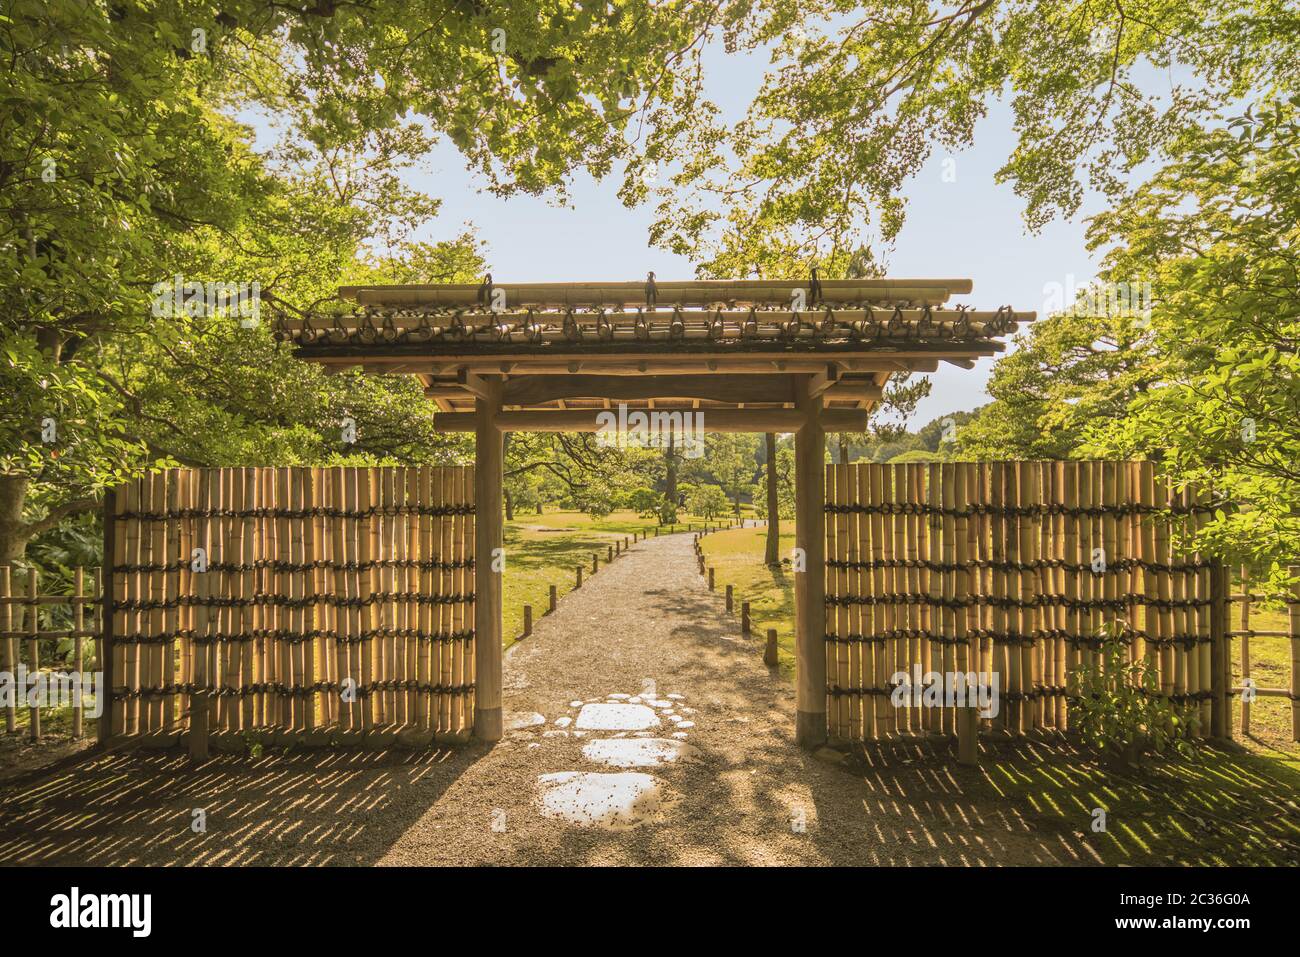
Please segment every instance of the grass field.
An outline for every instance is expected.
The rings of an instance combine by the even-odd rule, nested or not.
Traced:
[[[575,584],[575,568],[584,567],[584,582],[590,574],[593,552],[598,554],[603,568],[609,546],[638,530],[653,530],[658,523],[654,518],[642,518],[630,511],[618,511],[600,520],[576,511],[549,511],[539,515],[516,513],[515,519],[505,523],[506,564],[503,591],[503,632],[506,648],[519,639],[523,626],[523,605],[532,604],[535,623],[549,608],[549,585],[557,585],[559,598],[572,590]],[[685,530],[689,523],[702,524],[704,519],[683,514],[674,529]]]
[[[792,677],[794,662],[794,584],[788,561],[780,570],[770,569],[763,562],[766,528],[743,528],[711,533],[702,540],[707,564],[715,568],[717,589],[733,584],[737,602],[750,601],[754,632],[761,636],[769,627],[777,630],[782,674]],[[1251,709],[1251,734],[1246,743],[1254,749],[1284,755],[1300,769],[1300,744],[1291,741],[1290,700],[1278,697],[1257,697]],[[1290,672],[1289,639],[1256,637],[1251,642],[1252,677],[1259,688],[1286,688]],[[1286,631],[1288,626],[1285,611],[1254,608],[1250,624],[1258,631]],[[786,559],[794,546],[793,521],[783,523],[780,553]],[[1239,642],[1234,642],[1234,684],[1240,688],[1241,675]],[[1234,734],[1240,733],[1240,700],[1233,703]]]

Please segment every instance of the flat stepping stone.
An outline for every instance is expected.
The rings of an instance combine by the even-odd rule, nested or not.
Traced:
[[[680,740],[648,737],[650,738],[608,739],[591,740],[582,748],[584,758],[597,763],[615,767],[653,767],[689,758],[693,749]]]
[[[557,718],[554,722],[555,726],[561,728],[567,728],[572,722],[572,718],[568,716],[564,716]]]
[[[538,803],[542,815],[581,827],[591,827],[609,830],[628,830],[645,824],[659,822],[678,799],[659,779],[650,774],[634,772],[611,773],[566,771],[541,775],[536,779],[539,792]]]
[[[631,698],[631,695],[624,693],[612,693],[607,696],[610,700],[622,701]]]
[[[616,703],[586,704],[579,713],[575,726],[580,729],[610,731],[634,731],[652,729],[660,726],[660,719],[652,709],[644,705]]]
[[[512,712],[504,713],[503,720],[505,731],[515,731],[537,726],[545,723],[545,718],[542,714],[534,712]]]

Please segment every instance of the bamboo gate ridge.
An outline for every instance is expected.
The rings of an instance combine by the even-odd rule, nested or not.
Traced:
[[[976,729],[1014,734],[1070,727],[1068,673],[1082,665],[1099,666],[1102,627],[1119,623],[1129,662],[1143,658],[1158,674],[1160,693],[1195,710],[1200,737],[1228,737],[1231,683],[1228,569],[1180,544],[1210,517],[1205,495],[1158,480],[1151,462],[1040,462],[834,465],[826,467],[826,649],[828,733],[833,739],[870,740],[908,732],[958,735],[962,760],[974,760]],[[995,717],[979,717],[973,708],[940,707],[892,706],[896,675],[923,672],[975,674],[986,683],[997,676],[1002,704]],[[1292,635],[1292,650],[1300,648],[1300,635]]]
[[[111,615],[106,617],[106,679],[112,696],[101,725],[101,740],[142,737],[171,742],[186,733],[193,752],[205,753],[208,737],[274,731],[274,740],[336,741],[377,731],[406,732],[418,740],[467,738],[474,719],[474,469],[461,467],[421,468],[233,468],[162,471],[115,490],[106,503],[105,554],[112,556]]]

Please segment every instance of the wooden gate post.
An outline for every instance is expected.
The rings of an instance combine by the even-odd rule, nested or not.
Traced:
[[[820,395],[812,395],[809,386],[801,384],[797,391],[797,406],[807,417],[796,433],[795,606],[796,618],[796,743],[812,748],[823,744],[827,737],[827,677],[825,650],[825,480],[824,457],[825,434],[820,418],[823,401]]]
[[[503,517],[502,513],[503,457],[503,436],[495,421],[500,410],[502,385],[498,379],[484,377],[481,381],[481,394],[476,397],[475,540],[475,696],[474,737],[486,741],[497,741],[503,737],[502,697],[502,619]]]

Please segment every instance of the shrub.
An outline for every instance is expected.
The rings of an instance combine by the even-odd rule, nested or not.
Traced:
[[[1075,698],[1070,723],[1080,734],[1085,745],[1115,763],[1136,764],[1146,754],[1173,750],[1185,756],[1192,755],[1194,735],[1199,722],[1195,708],[1180,705],[1161,695],[1156,669],[1141,659],[1128,662],[1128,643],[1123,636],[1124,624],[1115,622],[1103,628],[1099,662],[1096,666],[1086,664],[1070,673],[1070,689]]]

